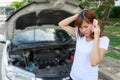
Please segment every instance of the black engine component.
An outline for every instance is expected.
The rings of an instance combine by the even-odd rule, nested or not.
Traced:
[[[66,49],[63,49],[59,50],[42,50],[44,51],[40,50],[42,51],[37,51],[34,55],[33,59],[33,63],[35,63],[35,65],[39,65],[39,68],[43,68],[47,66],[54,66],[60,64],[64,61],[65,61],[65,59],[69,58],[69,53],[64,50]],[[35,52],[31,52],[31,54],[33,53]]]

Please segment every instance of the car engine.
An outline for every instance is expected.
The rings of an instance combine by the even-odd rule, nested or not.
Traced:
[[[74,51],[71,51],[67,49],[61,48],[58,49],[54,49],[38,50],[39,49],[35,50],[33,49],[29,50],[25,50],[15,51],[15,52],[10,54],[10,58],[9,62],[10,64],[26,70],[29,71],[30,71],[36,74],[37,77],[43,77],[46,76],[44,77],[48,76],[46,77],[58,76],[58,77],[62,75],[64,76],[69,74],[71,68],[72,62],[72,60],[70,60],[70,57],[72,53],[73,55]]]

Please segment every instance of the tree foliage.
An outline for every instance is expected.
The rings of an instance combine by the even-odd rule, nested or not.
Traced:
[[[105,22],[108,18],[109,17],[111,8],[114,6],[114,0],[75,0],[78,1],[80,4],[81,5],[85,8],[94,10],[95,13],[100,20],[101,18],[101,24],[100,25],[102,26],[100,26],[103,31],[104,29],[104,27],[106,22]]]
[[[110,12],[111,14],[110,13],[110,18],[120,18],[120,6],[116,6],[112,7]]]
[[[25,4],[28,4],[36,0],[24,0],[22,1],[27,3]]]
[[[12,2],[10,5],[10,6],[14,6],[16,9],[17,10],[30,3],[36,0],[23,0],[22,2],[16,1]]]
[[[26,3],[25,2],[21,2],[15,1],[11,3],[10,6],[14,6],[16,9],[17,10],[26,5]]]

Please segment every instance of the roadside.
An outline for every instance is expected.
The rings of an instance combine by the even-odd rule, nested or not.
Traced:
[[[120,20],[118,19],[108,19],[107,23],[109,23],[105,26],[105,30],[104,30],[106,34],[110,39],[110,44],[109,49],[102,62],[99,66],[100,68],[99,73],[100,77],[101,77],[105,80],[120,80]]]
[[[6,19],[6,15],[0,15],[0,23],[5,21]]]
[[[107,20],[107,23],[105,27],[105,30],[104,30],[106,34],[110,39],[110,45],[117,48],[120,48],[120,19],[113,19],[111,18]]]
[[[110,57],[104,57],[103,61],[102,62],[99,66],[100,67],[99,71],[99,75],[101,79],[102,76],[103,80],[120,80],[120,60],[114,59]]]

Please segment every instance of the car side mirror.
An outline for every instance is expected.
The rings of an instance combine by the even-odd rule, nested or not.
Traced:
[[[0,43],[5,43],[6,41],[5,36],[1,34],[0,35]]]

